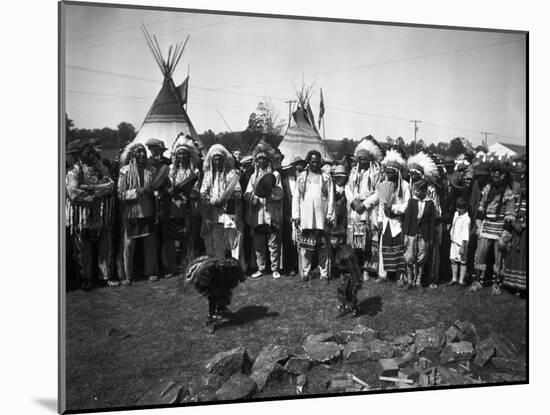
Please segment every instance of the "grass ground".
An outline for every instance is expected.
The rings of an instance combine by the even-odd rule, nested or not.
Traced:
[[[99,288],[90,292],[72,291],[67,294],[67,385],[68,409],[83,409],[131,406],[159,380],[177,380],[185,384],[200,375],[203,362],[218,352],[244,345],[254,357],[268,343],[282,344],[297,352],[301,352],[301,346],[307,335],[328,330],[350,330],[359,322],[380,332],[381,338],[390,338],[443,322],[447,326],[458,319],[474,322],[481,340],[492,332],[503,334],[516,344],[523,356],[526,352],[526,301],[505,292],[500,296],[491,296],[489,289],[474,294],[454,287],[441,287],[432,291],[404,291],[391,284],[365,283],[359,294],[361,313],[359,317],[335,318],[336,301],[336,283],[325,284],[315,279],[308,287],[294,278],[286,277],[274,281],[270,276],[255,280],[249,279],[235,289],[230,309],[234,314],[213,335],[207,334],[204,324],[207,308],[206,300],[192,290],[182,295],[179,279],[161,280],[155,283],[137,282],[128,287]],[[267,389],[262,396],[284,395],[292,393],[290,388]],[[325,370],[321,365],[316,371]]]

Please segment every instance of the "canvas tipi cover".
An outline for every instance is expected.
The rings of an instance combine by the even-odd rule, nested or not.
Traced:
[[[334,161],[333,157],[323,141],[316,127],[314,117],[308,101],[300,100],[300,103],[295,111],[293,112],[291,120],[286,132],[278,148],[284,156],[283,163],[283,167],[291,164],[295,157],[300,155],[304,160],[309,150],[315,150],[319,151],[323,159],[329,161]]]
[[[137,143],[145,144],[149,139],[154,138],[162,140],[167,148],[171,149],[174,142],[180,133],[191,136],[197,143],[203,152],[204,147],[184,108],[180,92],[173,82],[172,75],[184,49],[185,45],[177,44],[172,55],[172,47],[170,47],[170,52],[165,60],[155,40],[154,42],[145,28],[143,28],[146,39],[157,63],[163,74],[164,78],[162,87],[156,97],[145,118],[141,127],[133,141],[126,146],[124,153],[126,153],[129,147]]]
[[[178,134],[190,135],[195,140],[199,141],[197,133],[181,103],[178,93],[171,78],[165,78],[162,87],[149,110],[140,129],[133,142],[134,143],[144,143],[151,138],[156,138],[162,140],[165,144],[170,149]]]

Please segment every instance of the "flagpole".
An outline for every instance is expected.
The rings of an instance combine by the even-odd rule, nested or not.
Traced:
[[[186,100],[186,106],[185,110],[188,111],[189,93],[189,84],[190,80],[189,76],[190,72],[190,63],[188,63],[188,68],[187,83]]]

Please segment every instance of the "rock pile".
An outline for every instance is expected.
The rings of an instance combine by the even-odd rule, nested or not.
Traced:
[[[282,382],[295,389],[295,394],[358,392],[379,389],[419,388],[492,382],[525,381],[526,366],[515,345],[503,336],[493,333],[481,341],[473,324],[466,321],[458,321],[446,328],[442,325],[422,329],[390,339],[382,339],[376,331],[359,324],[352,331],[326,332],[309,335],[302,345],[303,352],[293,353],[285,346],[274,344],[265,345],[253,362],[246,348],[240,347],[217,354],[204,363],[204,374],[185,387],[176,382],[161,382],[139,401],[140,405],[186,402],[247,400],[262,393],[270,383],[275,386]],[[320,384],[324,390],[307,390]],[[354,369],[363,371],[353,374]]]

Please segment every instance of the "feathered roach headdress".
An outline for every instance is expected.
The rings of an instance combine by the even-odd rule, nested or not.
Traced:
[[[219,144],[213,144],[209,149],[205,157],[203,164],[203,171],[206,172],[212,168],[212,159],[214,155],[221,155],[224,159],[224,170],[227,171],[231,170],[234,166],[234,159],[232,155],[223,145]]]
[[[410,172],[415,171],[428,181],[433,183],[437,179],[439,174],[437,165],[433,158],[430,155],[423,151],[420,152],[410,157],[407,161],[407,166]]]
[[[355,149],[354,154],[355,158],[358,158],[361,153],[365,152],[369,154],[374,160],[378,162],[382,161],[384,154],[383,148],[381,146],[374,138],[370,137],[364,137],[359,143]]]
[[[393,146],[386,151],[386,155],[382,161],[382,165],[386,168],[392,168],[401,171],[405,168],[407,164],[406,161],[406,157],[402,149],[397,146]]]

